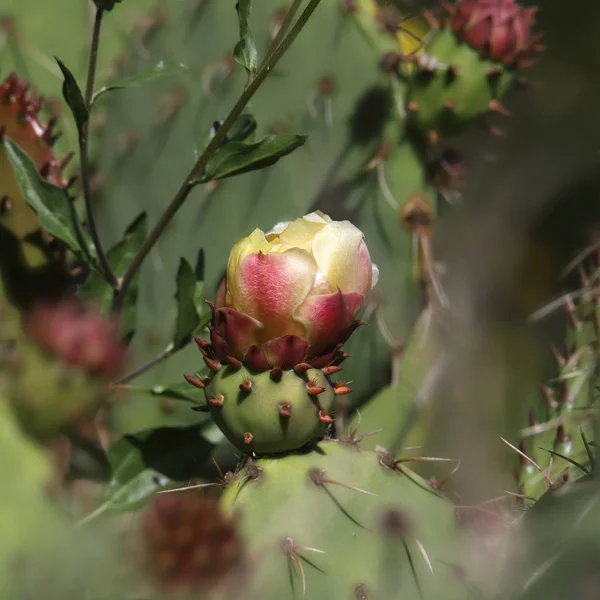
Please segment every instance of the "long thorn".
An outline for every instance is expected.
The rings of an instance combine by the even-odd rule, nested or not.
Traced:
[[[360,488],[339,482],[332,480],[328,479],[324,479],[323,482],[325,484],[331,484],[336,485],[371,496],[377,497],[378,495]]]
[[[533,459],[523,452],[516,447],[501,436],[499,436],[501,440],[516,452],[524,458],[541,473],[549,484],[550,486],[554,485],[551,479],[548,475]]]
[[[414,540],[426,563],[428,567],[432,574],[434,574],[434,570],[432,564],[426,551],[423,545],[418,538],[415,537]]]

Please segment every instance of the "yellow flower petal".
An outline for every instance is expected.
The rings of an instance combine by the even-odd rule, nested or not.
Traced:
[[[372,265],[368,251],[363,239],[363,233],[348,221],[332,222],[315,235],[312,244],[312,252],[319,269],[325,276],[333,289],[339,288],[343,293],[349,293],[356,292],[366,297],[371,288],[372,276]]]
[[[320,223],[329,223],[333,220],[327,215],[318,209],[317,211],[308,214],[303,217],[303,219],[308,221]]]
[[[320,221],[303,218],[294,221],[285,229],[279,234],[278,243],[286,246],[290,248],[296,247],[310,252],[312,247],[312,240],[317,233],[326,227],[327,223],[321,219]]]

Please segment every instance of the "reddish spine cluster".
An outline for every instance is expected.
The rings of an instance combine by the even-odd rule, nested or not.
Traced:
[[[60,135],[55,130],[56,118],[52,117],[44,124],[40,119],[40,112],[43,103],[41,98],[30,91],[30,85],[12,73],[0,85],[0,142],[6,135],[25,150],[37,166],[40,172],[50,183],[62,187],[69,187],[74,181],[63,178],[63,172],[64,168],[71,158],[71,154],[62,159],[58,159],[54,156],[52,148]]]
[[[109,380],[113,378],[121,372],[126,358],[126,349],[122,344],[118,335],[118,324],[116,320],[106,318],[99,314],[86,309],[76,301],[69,299],[55,304],[41,304],[35,307],[27,318],[26,329],[29,336],[45,351],[70,365],[80,367],[92,375]]]

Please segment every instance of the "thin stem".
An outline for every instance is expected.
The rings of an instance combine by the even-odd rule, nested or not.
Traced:
[[[90,52],[90,56],[85,93],[85,103],[89,111],[91,103],[95,78],[98,53],[100,34],[102,19],[104,10],[102,8],[98,8],[95,15]]]
[[[95,76],[103,11],[100,7],[96,12],[94,22],[85,95],[85,103],[88,114],[88,121],[84,124],[79,132],[80,168],[87,221],[90,233],[101,267],[108,282],[113,288],[117,288],[118,281],[113,271],[103,248],[96,225],[92,208],[88,143],[89,121]]]
[[[295,0],[286,15],[282,24],[281,25],[279,30],[274,38],[268,46],[265,61],[266,62],[274,51],[281,43],[288,31],[294,17],[303,1],[304,0]]]
[[[319,4],[321,0],[310,0],[308,5],[298,19],[289,33],[270,55],[266,57],[253,79],[249,81],[242,94],[221,126],[205,148],[171,202],[157,223],[132,261],[122,279],[113,304],[113,311],[119,311],[128,288],[131,282],[147,256],[179,209],[183,204],[203,173],[210,158],[224,140],[230,129],[263,82],[291,45]]]
[[[174,344],[169,344],[164,350],[148,362],[142,365],[120,379],[112,383],[110,387],[126,385],[132,381],[132,380],[145,373],[158,364],[168,358],[174,353],[175,349]]]

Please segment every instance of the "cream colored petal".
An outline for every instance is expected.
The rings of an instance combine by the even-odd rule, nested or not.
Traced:
[[[344,293],[359,293],[366,297],[371,288],[372,274],[372,265],[368,251],[363,239],[363,233],[348,221],[332,222],[315,235],[312,244],[313,255],[320,270],[334,289],[338,288]]]
[[[285,245],[289,248],[297,247],[310,252],[312,245],[312,240],[317,233],[326,227],[327,223],[323,222],[313,221],[302,218],[294,221],[283,231],[279,235],[278,242]]]
[[[327,215],[318,209],[317,211],[308,214],[303,217],[303,219],[308,221],[320,223],[329,223],[333,220]]]
[[[275,238],[291,224],[291,221],[283,221],[278,223],[269,231],[265,234],[266,240],[270,241]]]
[[[373,289],[377,284],[379,280],[379,269],[377,265],[378,264],[372,263],[372,278],[371,289]]]

